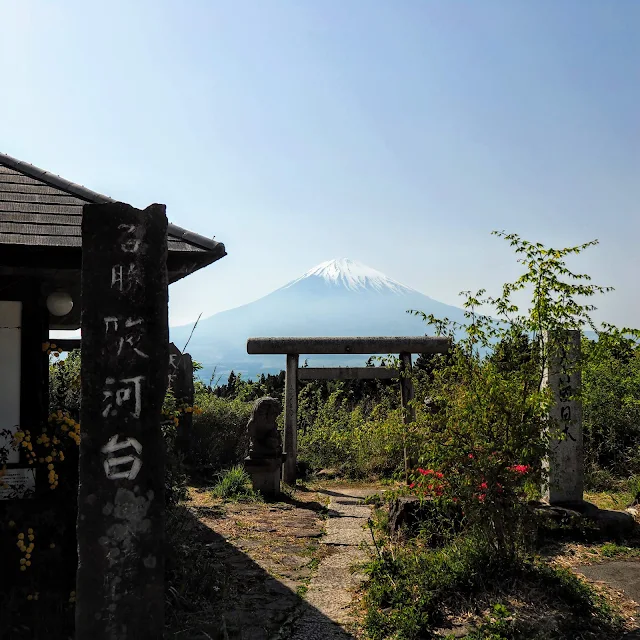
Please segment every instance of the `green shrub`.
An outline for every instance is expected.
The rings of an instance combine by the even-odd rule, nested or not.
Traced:
[[[640,375],[640,353],[633,332],[628,332],[634,337],[625,337],[625,331],[610,330],[609,335],[600,336],[598,342],[583,340],[584,363],[582,376],[583,394],[583,420],[586,468],[590,471],[606,470],[618,477],[626,477],[634,473],[640,473]]]
[[[228,501],[255,501],[260,499],[259,494],[252,489],[251,482],[251,478],[241,465],[237,465],[224,471],[219,475],[219,479],[212,491],[213,496]]]
[[[553,568],[533,560],[514,563],[471,536],[465,536],[440,549],[432,550],[413,544],[385,548],[366,566],[365,601],[365,628],[370,640],[416,640],[433,636],[433,630],[443,624],[446,616],[473,611],[475,607],[481,611],[491,599],[512,597],[527,600],[534,596],[539,603],[560,612],[561,628],[551,636],[537,635],[535,625],[541,621],[510,619],[505,606],[498,602],[477,631],[466,637],[471,639],[492,638],[551,637],[555,638],[582,637],[584,631],[597,632],[593,637],[618,637],[614,634],[620,631],[620,621],[602,597],[596,594],[591,587],[567,570]]]
[[[193,469],[213,473],[231,465],[237,464],[243,460],[246,455],[248,447],[248,438],[247,423],[249,419],[253,403],[232,399],[219,398],[212,394],[203,394],[197,396],[195,402],[202,412],[193,416],[193,427],[191,452],[187,461]]]

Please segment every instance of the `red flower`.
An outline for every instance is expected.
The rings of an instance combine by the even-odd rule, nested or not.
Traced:
[[[480,494],[478,495],[478,499],[480,502],[484,502],[485,498],[486,498],[486,494]]]
[[[444,476],[445,475],[441,472],[435,472],[435,476],[440,479],[442,479]]]
[[[499,494],[503,493],[503,488],[501,484],[500,483],[496,483],[497,489],[498,487],[497,491]]]
[[[457,497],[453,497],[452,500],[455,504],[456,503],[458,502],[458,498]]]
[[[486,490],[488,487],[488,486],[487,482],[482,482],[479,486],[480,489]]]
[[[427,476],[425,475],[430,475],[434,474],[434,471],[430,469],[426,470],[420,468],[416,470],[421,474]]]
[[[469,453],[471,454],[468,454],[469,459],[473,459],[474,458],[473,454]]]
[[[529,465],[525,465],[517,464],[519,465],[514,465],[510,467],[509,468],[510,471],[523,475],[529,472],[531,468]]]
[[[412,482],[409,486],[409,488],[414,488],[415,486],[415,482]]]

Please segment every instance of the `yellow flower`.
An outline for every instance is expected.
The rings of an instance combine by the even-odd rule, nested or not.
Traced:
[[[61,452],[60,451],[59,456],[60,461],[64,461],[64,454],[65,453]]]
[[[33,534],[34,532],[32,528],[28,528],[28,529],[27,533],[29,534]]]
[[[15,527],[15,522],[12,520],[10,520],[8,524],[9,524],[9,527]]]
[[[27,600],[31,601],[33,598],[33,597],[30,593],[27,597]]]
[[[31,555],[32,554],[28,553],[26,555],[25,553],[25,558],[28,559],[30,559]]]
[[[33,534],[29,534],[28,537],[29,540],[32,541],[34,540],[34,536]]]
[[[21,558],[19,562],[20,562],[20,565],[24,565],[26,563],[26,559],[22,558]]]
[[[26,561],[26,566],[31,566],[31,561],[29,560]]]
[[[19,533],[18,535],[18,539],[21,540],[25,539],[24,538],[24,533]]]
[[[26,566],[22,565],[21,567],[20,565],[20,570],[23,571],[27,570],[26,569]]]
[[[49,470],[53,470],[54,469],[54,465],[50,463],[47,467]],[[47,460],[49,462],[51,462],[50,456]]]
[[[54,544],[53,542],[49,545],[50,549],[54,549],[56,545],[55,546],[55,542]]]

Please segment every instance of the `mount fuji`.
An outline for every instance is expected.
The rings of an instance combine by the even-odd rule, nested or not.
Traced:
[[[433,330],[419,318],[406,313],[410,308],[459,322],[464,322],[463,310],[437,301],[388,277],[375,269],[345,258],[322,262],[298,278],[258,300],[214,315],[199,322],[189,343],[188,350],[195,360],[203,364],[202,377],[208,380],[213,373],[225,380],[231,369],[247,378],[262,373],[276,373],[285,367],[285,356],[246,354],[246,342],[248,337],[353,336],[412,336],[433,335]],[[363,365],[369,356],[306,356],[301,354],[301,364],[306,358],[311,366]],[[181,348],[188,340],[193,325],[171,327],[171,340]]]

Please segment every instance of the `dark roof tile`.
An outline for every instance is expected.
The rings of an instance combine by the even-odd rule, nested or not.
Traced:
[[[81,246],[81,218],[83,205],[87,203],[108,203],[117,201],[4,154],[0,154],[0,243],[13,244],[71,247]],[[169,223],[168,232],[168,249],[173,252],[196,252],[216,255],[215,260],[226,255],[224,244]]]

